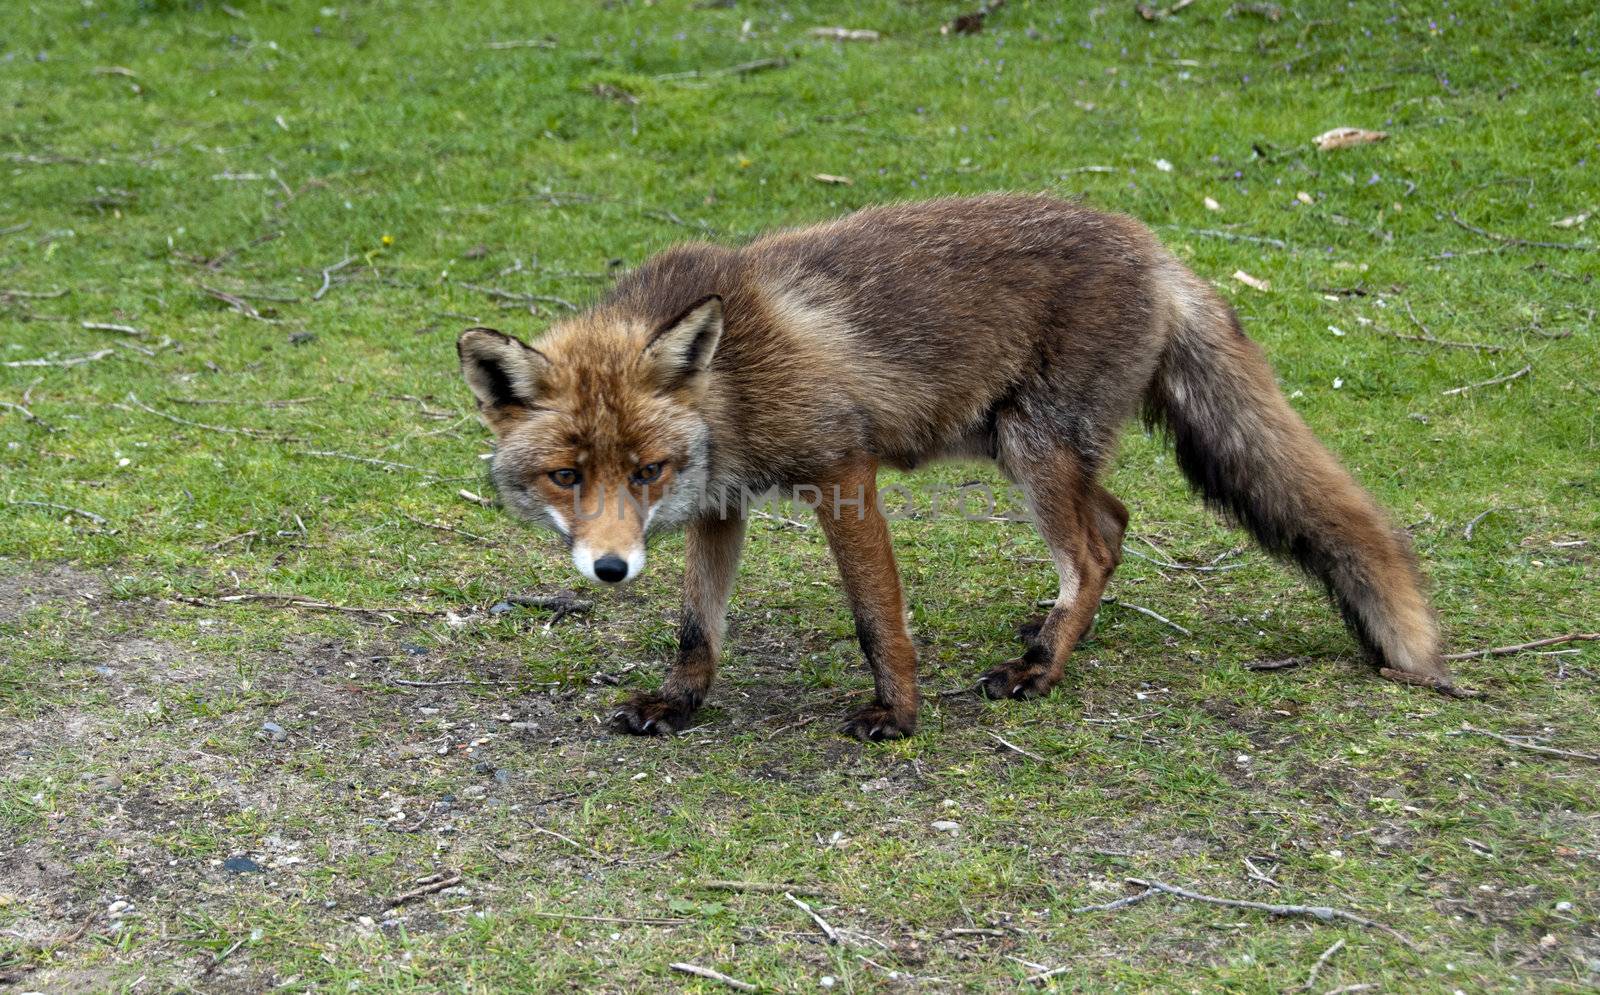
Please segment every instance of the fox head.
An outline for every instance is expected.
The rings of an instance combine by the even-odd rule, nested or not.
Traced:
[[[457,340],[462,369],[484,419],[498,439],[490,471],[505,506],[515,514],[553,528],[568,542],[576,568],[589,579],[614,585],[637,577],[644,568],[647,536],[682,523],[696,507],[708,479],[709,430],[701,409],[710,362],[723,330],[722,299],[710,295],[665,324],[656,325],[602,308],[556,325],[533,345],[488,328],[469,328]]]

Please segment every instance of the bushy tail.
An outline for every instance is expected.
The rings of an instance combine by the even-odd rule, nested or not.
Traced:
[[[1267,551],[1293,561],[1325,585],[1351,631],[1379,666],[1445,690],[1452,686],[1451,674],[1440,658],[1438,630],[1406,535],[1392,527],[1379,507],[1317,439],[1284,398],[1259,347],[1244,335],[1231,309],[1209,288],[1186,272],[1173,274],[1174,329],[1147,396],[1147,420],[1167,429],[1174,441],[1179,466],[1208,503],[1247,528]]]

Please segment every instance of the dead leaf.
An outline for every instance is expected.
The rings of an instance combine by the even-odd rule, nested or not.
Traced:
[[[837,41],[853,41],[876,42],[882,37],[878,31],[866,29],[850,29],[842,27],[816,27],[807,32],[813,37]]]
[[[1592,216],[1593,210],[1582,212],[1578,214],[1566,217],[1551,223],[1553,227],[1566,229],[1580,227]]]
[[[1270,292],[1271,287],[1269,281],[1258,278],[1242,270],[1236,270],[1232,275],[1233,279],[1261,292]]]
[[[1374,131],[1351,127],[1338,127],[1318,135],[1313,141],[1319,151],[1329,151],[1382,141],[1389,137],[1388,132]]]
[[[813,178],[818,181],[823,183],[841,185],[853,185],[853,180],[848,177],[837,175],[822,173],[814,174]]]
[[[1314,204],[1314,199],[1308,192],[1300,191],[1296,195],[1296,200],[1308,206]]]

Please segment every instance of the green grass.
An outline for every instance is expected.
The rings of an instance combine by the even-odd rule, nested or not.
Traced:
[[[1206,0],[1153,24],[1124,4],[1010,3],[975,37],[939,35],[961,4],[747,4],[196,4],[15,4],[0,46],[0,363],[108,354],[77,366],[0,366],[0,546],[0,973],[42,990],[339,990],[723,990],[666,967],[688,960],[776,990],[1013,987],[1044,964],[1061,990],[1287,990],[1339,939],[1316,984],[1413,991],[1579,989],[1600,984],[1600,807],[1595,766],[1450,733],[1464,724],[1600,753],[1598,644],[1460,663],[1458,677],[1487,697],[1457,702],[1375,680],[1317,592],[1248,547],[1223,574],[1178,573],[1129,557],[1110,591],[1194,632],[1108,606],[1070,681],[1046,701],[989,704],[949,692],[1014,651],[1013,628],[1056,583],[1028,527],[941,519],[894,524],[930,701],[913,740],[867,748],[831,731],[868,686],[821,537],[757,521],[734,603],[729,658],[699,730],[665,742],[611,737],[602,722],[618,689],[654,683],[671,651],[681,541],[667,540],[643,582],[576,617],[481,612],[508,592],[561,590],[576,579],[555,543],[457,495],[488,488],[478,456],[489,448],[454,363],[455,332],[475,322],[534,337],[561,307],[506,302],[467,285],[587,301],[618,271],[685,237],[738,238],[888,200],[995,190],[1047,190],[1138,216],[1231,297],[1299,410],[1413,534],[1453,648],[1492,646],[1596,626],[1600,613],[1598,226],[1551,227],[1600,206],[1600,15],[1590,3],[1291,4],[1280,21]],[[1133,509],[1132,549],[1202,563],[1245,544],[1188,496],[1162,443],[1131,431],[1109,484]],[[1238,899],[1336,905],[1412,937],[1158,898],[1105,914],[1070,911],[1130,894],[1127,877],[1151,877]],[[239,589],[460,616],[361,616],[189,603]],[[799,883],[851,943],[832,947],[782,894],[705,889],[724,878]],[[1340,124],[1384,129],[1387,142],[1322,154],[1310,139]],[[461,887],[386,911],[385,902],[435,870],[462,874]],[[833,24],[882,30],[876,45],[817,42],[806,30]],[[946,465],[918,481],[994,480],[988,470]],[[1246,662],[1304,655],[1295,670],[1255,673]],[[243,316],[204,288],[245,297],[266,321]],[[602,923],[551,915],[688,920],[685,924]],[[225,872],[234,855],[252,855],[265,874]],[[81,327],[83,321],[132,325],[139,337]],[[783,66],[683,77],[773,58]],[[1447,395],[1528,366],[1516,380]],[[1251,880],[1246,856],[1279,884]]]

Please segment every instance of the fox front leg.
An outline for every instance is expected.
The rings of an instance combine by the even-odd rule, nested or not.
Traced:
[[[625,732],[642,735],[665,735],[688,727],[690,719],[702,704],[714,678],[725,626],[726,611],[743,543],[745,523],[741,516],[709,516],[691,522],[686,529],[686,563],[684,607],[680,626],[678,655],[659,691],[637,693],[623,703],[613,717],[616,725]]]

